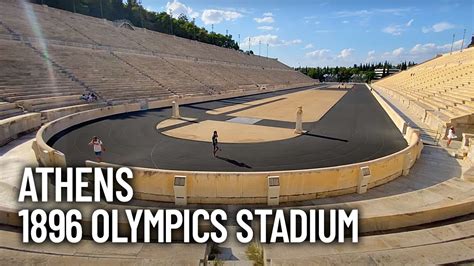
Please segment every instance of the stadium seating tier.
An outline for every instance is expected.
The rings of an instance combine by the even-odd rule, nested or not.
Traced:
[[[294,70],[274,59],[250,55],[234,50],[211,45],[170,35],[134,27],[132,29],[119,27],[114,22],[20,1],[1,0],[0,5],[0,45],[2,68],[0,75],[0,83],[1,99],[14,109],[21,108],[27,111],[41,111],[68,106],[86,104],[80,98],[81,94],[91,91],[99,95],[100,100],[115,103],[140,99],[155,100],[194,95],[205,95],[220,94],[235,90],[244,90],[270,86],[312,83],[312,79]],[[9,109],[0,115],[14,114],[19,113]],[[7,110],[6,105],[1,110]]]
[[[418,110],[421,121],[426,121],[428,113],[436,118],[440,127],[444,127],[448,124],[461,117],[471,116],[474,112],[474,48],[467,48],[462,51],[458,51],[441,55],[433,59],[404,71],[380,80],[374,83],[374,86],[388,90],[392,96],[401,99],[414,110]]]

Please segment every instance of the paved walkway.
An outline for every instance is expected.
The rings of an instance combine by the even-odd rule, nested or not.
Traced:
[[[0,226],[0,265],[35,265],[39,264],[48,265],[144,265],[148,264],[153,265],[198,265],[200,260],[205,258],[206,244],[158,244],[154,243],[116,244],[107,243],[101,244],[97,244],[90,240],[85,239],[77,244],[70,244],[66,243],[58,244],[49,243],[39,244],[23,244],[21,240],[21,233]]]
[[[17,204],[17,199],[24,168],[28,166],[34,167],[38,165],[36,159],[35,155],[31,147],[35,133],[32,133],[19,138],[0,148],[0,201],[2,206],[5,207],[16,208]]]
[[[466,171],[470,165],[462,160],[453,158],[446,149],[439,147],[425,146],[422,152],[422,155],[410,171],[409,175],[405,176],[401,176],[390,182],[380,186],[370,189],[364,194],[352,194],[301,202],[298,205],[306,206],[339,203],[344,203],[379,198],[406,193],[428,188],[437,184],[451,179],[460,177],[463,171]]]
[[[399,233],[361,237],[357,245],[349,243],[330,245],[324,245],[320,243],[298,245],[298,248],[288,248],[288,245],[280,244],[268,244],[264,246],[267,259],[271,259],[272,265],[285,265],[292,264],[311,265],[315,264],[322,265],[429,265],[467,261],[472,261],[474,257],[474,222],[471,220],[438,227]]]

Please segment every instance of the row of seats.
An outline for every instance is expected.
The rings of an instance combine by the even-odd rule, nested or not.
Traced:
[[[6,118],[22,114],[23,112],[23,110],[16,105],[17,104],[1,101],[0,102],[0,120]]]
[[[360,237],[358,244],[349,243],[334,245],[317,244],[307,245],[302,244],[295,248],[288,248],[288,244],[279,244],[265,245],[265,255],[268,264],[273,265],[341,265],[430,265],[435,265],[471,261],[474,253],[474,221],[470,220],[437,227],[411,231]]]
[[[76,82],[72,81],[66,74],[60,72],[49,62],[40,56],[31,48],[16,41],[8,40],[0,40],[0,60],[1,64],[0,79],[0,100],[4,102],[1,106],[0,118],[5,118],[20,114],[24,111],[30,111],[35,112],[87,103],[79,98],[85,92],[85,88]]]
[[[244,88],[250,88],[255,89],[255,85],[291,84],[308,82],[309,78],[298,72],[278,69],[265,69],[258,67],[245,67],[235,65],[182,59],[178,58],[122,52],[115,52],[107,50],[74,47],[50,44],[48,48],[48,56],[55,62],[62,66],[104,98],[111,101],[118,101],[134,99],[143,99],[154,100],[168,98],[173,96],[204,95],[216,94]]]
[[[244,64],[256,66],[289,70],[287,66],[273,59],[257,56],[252,56],[233,50],[203,43],[170,35],[142,29],[136,27],[132,30],[117,27],[110,21],[82,15],[34,4],[27,4],[22,1],[10,1],[2,0],[3,2],[0,12],[2,22],[17,33],[23,36],[36,38],[40,36],[46,39],[87,44],[93,44],[112,47],[156,52],[219,61]]]
[[[422,64],[376,82],[375,85],[379,86],[401,95],[413,103],[428,111],[433,111],[443,121],[449,122],[451,119],[467,115],[474,113],[474,48],[468,48],[461,52],[457,52],[450,54],[445,54]]]
[[[85,103],[78,99],[86,90],[93,90],[106,101],[119,102],[134,99],[156,100],[179,96],[225,93],[234,90],[254,89],[259,86],[307,83],[313,81],[306,76],[289,68],[276,60],[255,56],[249,56],[234,50],[209,45],[165,34],[140,29],[132,30],[114,26],[112,22],[21,1],[1,0],[0,5],[0,28],[5,37],[0,42],[1,60],[5,62],[0,82],[2,100],[16,105],[28,111],[40,111]],[[25,45],[17,41],[24,41]]]
[[[267,265],[432,265],[454,263],[471,261],[474,250],[474,221],[462,221],[457,223],[438,227],[399,233],[369,236],[361,237],[360,242],[356,244],[340,244],[336,245],[314,244],[280,244],[276,243],[263,246]],[[10,230],[1,230],[0,235],[0,246],[4,260],[9,264],[27,264],[34,262],[46,261],[52,264],[62,264],[67,261],[79,264],[151,264],[198,265],[204,258],[206,250],[206,244],[183,244],[163,245],[136,243],[131,249],[129,245],[119,245],[110,243],[96,244],[88,239],[83,239],[80,244],[70,245],[63,245],[58,249],[57,245],[21,245],[21,233]],[[240,260],[238,265],[252,265],[252,261],[244,261]]]
[[[7,118],[22,117],[25,127],[29,130],[37,127],[39,113],[42,122],[50,121],[62,116],[106,105],[145,99],[150,101],[195,95],[209,95],[224,94],[235,91],[255,90],[259,88],[279,88],[283,86],[296,86],[313,83],[312,79],[273,59],[247,55],[237,51],[138,28],[130,29],[117,27],[112,22],[30,3],[26,1],[0,0],[0,122],[7,126],[14,122]],[[84,94],[93,93],[98,96],[98,101],[89,102],[82,99]],[[5,140],[12,139],[6,135]],[[15,132],[15,136],[22,132]]]
[[[164,98],[174,95],[165,89],[161,88],[160,85],[148,77],[143,75],[132,67],[126,64],[108,51],[102,50],[96,50],[63,46],[49,45],[48,52],[52,59],[73,73],[75,77],[84,82],[87,86],[92,88],[107,100],[130,99],[146,98],[151,99]]]

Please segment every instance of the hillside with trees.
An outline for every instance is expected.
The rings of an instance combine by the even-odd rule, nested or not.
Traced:
[[[309,76],[314,79],[317,79],[322,82],[326,81],[343,82],[347,82],[351,81],[356,82],[370,82],[375,76],[374,69],[384,69],[383,73],[387,72],[388,74],[388,69],[396,68],[401,70],[405,70],[409,67],[415,66],[415,62],[403,62],[399,64],[394,65],[386,61],[384,63],[380,62],[375,64],[376,63],[366,64],[355,64],[351,67],[300,67],[295,69]]]
[[[142,27],[151,30],[174,35],[181,37],[219,46],[239,50],[238,43],[232,39],[232,35],[225,35],[213,32],[209,32],[203,27],[196,26],[193,20],[191,20],[183,14],[179,14],[179,18],[173,18],[165,12],[155,12],[147,10],[136,0],[129,0],[127,1],[117,0],[33,0],[32,3],[43,4],[56,8],[99,18],[104,18],[112,21],[119,20],[128,20],[135,26]]]

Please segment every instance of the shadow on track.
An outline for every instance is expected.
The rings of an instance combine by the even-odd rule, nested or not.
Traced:
[[[326,136],[314,134],[306,132],[307,133],[303,133],[302,135],[314,137],[326,139],[331,140],[343,142],[348,142],[348,140],[344,139],[342,139]]]
[[[184,105],[184,107],[194,109],[206,111],[210,111],[215,109],[212,108],[208,108],[197,106],[199,104],[194,104],[192,105]]]
[[[194,124],[198,124],[201,120],[198,119],[194,120],[189,120],[181,118],[178,118],[178,120],[188,123]]]
[[[235,160],[220,156],[217,156],[215,157],[219,159],[227,162],[237,166],[240,167],[251,169],[252,167],[242,162],[239,162]]]

